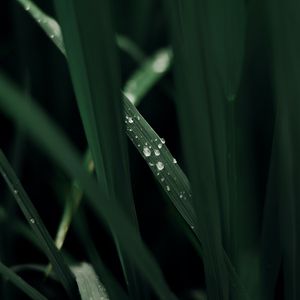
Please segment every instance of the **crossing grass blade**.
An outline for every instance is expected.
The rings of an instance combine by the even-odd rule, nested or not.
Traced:
[[[26,219],[31,226],[43,248],[44,252],[48,257],[51,262],[56,273],[61,283],[64,287],[68,294],[75,299],[78,295],[78,291],[76,288],[76,283],[72,274],[70,270],[64,260],[61,254],[57,249],[54,244],[52,239],[39,215],[28,196],[17,177],[6,158],[2,151],[0,149],[0,172],[15,199],[23,213]]]
[[[26,282],[18,275],[9,268],[7,267],[0,261],[0,274],[4,279],[8,279],[9,280],[17,287],[21,290],[29,297],[34,300],[46,300],[48,299],[44,296],[38,291],[33,287]]]
[[[98,278],[92,266],[87,263],[81,263],[80,265],[72,267],[72,270],[76,278],[76,279],[79,289],[81,297],[82,300],[109,300],[109,298],[105,288]]]
[[[114,228],[114,230],[118,235],[122,249],[126,252],[142,276],[160,299],[168,299],[173,300],[177,299],[174,294],[170,291],[166,283],[159,267],[148,250],[141,241],[136,230],[127,219],[123,211],[116,203],[112,202],[106,201],[105,187],[101,181],[96,182],[93,178],[90,177],[82,167],[80,156],[71,144],[67,138],[59,129],[45,114],[37,105],[34,101],[24,101],[22,95],[16,87],[0,73],[0,109],[15,122],[22,122],[24,129],[33,140],[44,150],[46,154],[72,178],[76,179],[79,185],[87,196],[88,204],[92,207],[92,211],[103,220],[104,224],[110,224],[110,228]]]

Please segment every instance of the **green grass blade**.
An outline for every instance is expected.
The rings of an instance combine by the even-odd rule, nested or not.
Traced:
[[[171,65],[173,55],[171,50],[168,48],[158,50],[152,57],[151,57],[143,62],[142,64],[126,83],[124,87],[124,93],[131,102],[136,106],[140,103],[139,102],[149,91],[162,77],[169,69]]]
[[[5,278],[9,280],[17,287],[21,290],[32,299],[37,300],[46,300],[48,299],[44,296],[38,291],[33,287],[31,286],[26,282],[19,276],[17,274],[7,267],[1,262],[0,263],[0,274]]]
[[[73,265],[72,270],[76,278],[76,279],[79,289],[81,297],[82,300],[109,300],[109,298],[105,288],[101,282],[99,280],[92,266],[86,263],[82,263],[78,266],[74,266]]]
[[[65,55],[65,49],[63,44],[63,40],[60,26],[55,19],[49,16],[36,5],[33,1],[27,0],[17,0],[23,7],[32,17],[37,23],[44,31],[63,54]],[[129,54],[132,58],[138,62],[142,62],[145,56],[141,51],[135,44],[125,37],[121,35],[116,35],[116,43],[120,49]]]
[[[107,224],[117,233],[122,246],[135,265],[139,270],[141,274],[161,299],[173,300],[177,299],[169,289],[165,281],[158,265],[140,239],[135,229],[127,219],[121,208],[113,202],[105,201],[107,195],[103,192],[105,189],[100,182],[95,182],[86,172],[82,167],[80,156],[71,144],[67,138],[36,104],[34,101],[27,102],[23,100],[23,96],[13,84],[0,74],[0,109],[15,122],[22,122],[24,129],[35,142],[44,150],[46,154],[72,178],[76,179],[83,191],[87,196],[88,203],[92,208],[93,212]]]
[[[244,52],[244,27],[245,17],[243,1],[230,1],[226,4],[221,1],[166,1],[166,7],[170,17],[171,33],[173,42],[175,61],[175,70],[177,94],[177,108],[181,127],[186,160],[188,164],[193,196],[194,207],[197,215],[198,227],[203,247],[204,264],[208,294],[211,299],[229,299],[229,281],[224,259],[223,242],[231,257],[235,243],[231,236],[236,228],[232,228],[231,203],[234,208],[237,190],[235,184],[234,143],[234,102],[239,84]]]
[[[122,108],[120,93],[120,81],[115,43],[115,34],[113,30],[108,1],[104,0],[99,2],[70,0],[71,1],[56,1],[56,7],[61,23],[70,71],[79,109],[90,149],[94,160],[95,168],[98,179],[105,181],[106,192],[110,201],[114,201],[119,203],[132,221],[137,227],[137,221],[131,187],[127,154],[127,146],[124,131]],[[119,242],[116,238],[116,242],[129,291],[134,300],[143,298],[143,285],[138,278],[133,267],[119,246]]]
[[[31,226],[43,248],[44,252],[48,257],[52,264],[56,273],[62,284],[70,296],[75,298],[79,294],[76,294],[76,284],[73,276],[70,270],[64,260],[61,254],[55,246],[51,237],[41,219],[39,215],[21,184],[6,158],[2,151],[0,149],[0,172],[14,197],[22,211],[26,219]]]
[[[115,300],[121,299],[128,300],[128,296],[113,275],[107,268],[98,253],[92,238],[88,229],[85,215],[82,210],[78,210],[75,216],[74,224],[76,232],[78,236],[81,241],[81,243],[84,247],[89,258],[94,268],[107,290],[110,299]]]
[[[269,16],[269,28],[271,36],[272,45],[271,49],[272,59],[273,86],[276,103],[276,116],[274,132],[274,142],[272,150],[272,155],[271,167],[277,172],[270,174],[273,186],[277,197],[278,212],[279,228],[280,237],[279,238],[280,245],[275,244],[274,247],[280,247],[282,252],[282,262],[284,289],[284,299],[289,300],[295,300],[300,298],[300,288],[299,284],[300,276],[300,257],[299,253],[300,245],[300,225],[299,221],[300,213],[299,199],[300,195],[299,181],[300,171],[300,161],[299,157],[300,149],[300,124],[299,120],[300,106],[299,100],[300,96],[299,75],[300,77],[300,59],[299,55],[300,45],[300,40],[297,28],[299,28],[300,24],[298,13],[300,6],[300,2],[288,0],[283,3],[279,1],[267,1],[267,9]],[[270,238],[270,242],[275,241]]]

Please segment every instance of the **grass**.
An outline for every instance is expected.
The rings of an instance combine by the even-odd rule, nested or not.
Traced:
[[[298,4],[289,0],[285,3],[232,0],[225,4],[221,1],[163,1],[139,0],[117,1],[71,0],[35,3],[28,0],[7,1],[8,17],[0,19],[7,30],[0,48],[0,60],[4,61],[0,74],[0,104],[1,120],[0,169],[2,177],[0,209],[0,274],[3,280],[0,290],[1,299],[110,299],[114,300],[165,299],[201,300],[299,299],[298,276],[299,214],[297,178],[299,174],[298,70],[298,39],[296,29]]]

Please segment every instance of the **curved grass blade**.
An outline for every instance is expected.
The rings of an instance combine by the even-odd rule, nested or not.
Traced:
[[[171,49],[165,48],[158,51],[151,57],[143,62],[142,64],[126,83],[124,87],[124,93],[131,102],[136,106],[140,103],[139,102],[148,92],[161,78],[170,68],[173,56]]]
[[[75,276],[79,289],[81,297],[82,300],[109,300],[109,298],[105,288],[101,282],[99,280],[92,266],[87,263],[82,263],[78,266],[74,266],[73,265],[72,270]]]
[[[61,254],[55,246],[51,237],[43,223],[39,215],[28,196],[17,177],[6,158],[1,149],[0,152],[0,172],[19,206],[23,213],[26,219],[32,228],[40,242],[43,248],[44,252],[47,256],[51,262],[56,273],[61,283],[64,287],[68,294],[75,299],[78,296],[76,287],[76,283],[72,274],[70,270],[64,260]]]
[[[27,0],[17,0],[23,7],[32,17],[50,38],[52,41],[65,56],[65,49],[63,44],[63,40],[60,26],[55,19],[49,16],[36,5],[33,1]],[[120,49],[129,54],[132,58],[138,62],[142,62],[145,56],[141,51],[135,44],[125,37],[117,34],[116,39],[116,43]]]
[[[37,105],[34,101],[24,101],[22,95],[15,86],[2,75],[0,74],[0,109],[15,122],[22,122],[24,129],[29,135],[45,152],[48,156],[68,174],[71,178],[75,178],[85,194],[87,195],[88,204],[92,207],[92,211],[107,224],[109,224],[119,236],[120,244],[145,279],[153,289],[160,299],[174,300],[178,298],[170,291],[166,283],[159,267],[148,250],[141,241],[135,229],[127,219],[121,208],[113,202],[105,201],[106,195],[103,191],[105,190],[101,181],[97,182],[86,173],[81,164],[80,156],[71,144],[67,138],[59,129],[45,114]]]
[[[48,299],[44,296],[38,291],[33,287],[31,286],[26,282],[19,276],[13,272],[10,268],[6,267],[0,260],[0,273],[3,277],[8,279],[9,280],[17,287],[21,290],[32,299],[37,300],[46,300]]]

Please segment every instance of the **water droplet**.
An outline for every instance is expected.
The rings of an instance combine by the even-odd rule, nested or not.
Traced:
[[[50,38],[53,39],[55,37],[52,33],[52,35],[50,35]]]
[[[14,189],[13,192],[16,196],[18,194],[18,190]]]
[[[139,136],[135,135],[135,139],[138,139],[138,137]]]
[[[129,123],[132,124],[134,122],[132,117],[129,117],[128,120]]]
[[[163,176],[161,179],[162,183],[165,179]]]
[[[137,120],[140,120],[140,116],[137,116]]]
[[[164,164],[162,162],[158,161],[156,164],[157,169],[160,171],[164,169]]]
[[[179,197],[182,199],[183,197],[183,195],[181,193]]]
[[[160,149],[162,148],[162,144],[160,142],[158,145],[159,150]]]
[[[139,144],[136,146],[140,147],[142,145]]]
[[[160,155],[160,151],[157,149],[155,149],[154,152],[155,156],[159,156]]]
[[[30,221],[32,224],[35,224],[35,219],[33,218],[31,218]]]
[[[40,23],[41,23],[41,19],[37,19],[37,22]]]
[[[25,8],[26,11],[29,11],[31,7],[29,6],[31,5],[26,5]]]
[[[165,144],[165,139],[163,138],[161,138],[161,143],[164,144]]]
[[[173,159],[173,163],[176,164],[177,162],[177,161],[174,157]]]
[[[195,229],[194,225],[192,225],[190,226],[193,231]]]
[[[154,164],[150,162],[149,165],[149,166],[153,167],[151,166],[154,166]]]
[[[167,184],[166,189],[168,191],[170,191],[170,188]]]
[[[151,151],[148,147],[144,147],[143,150],[144,155],[147,157],[151,156]]]

